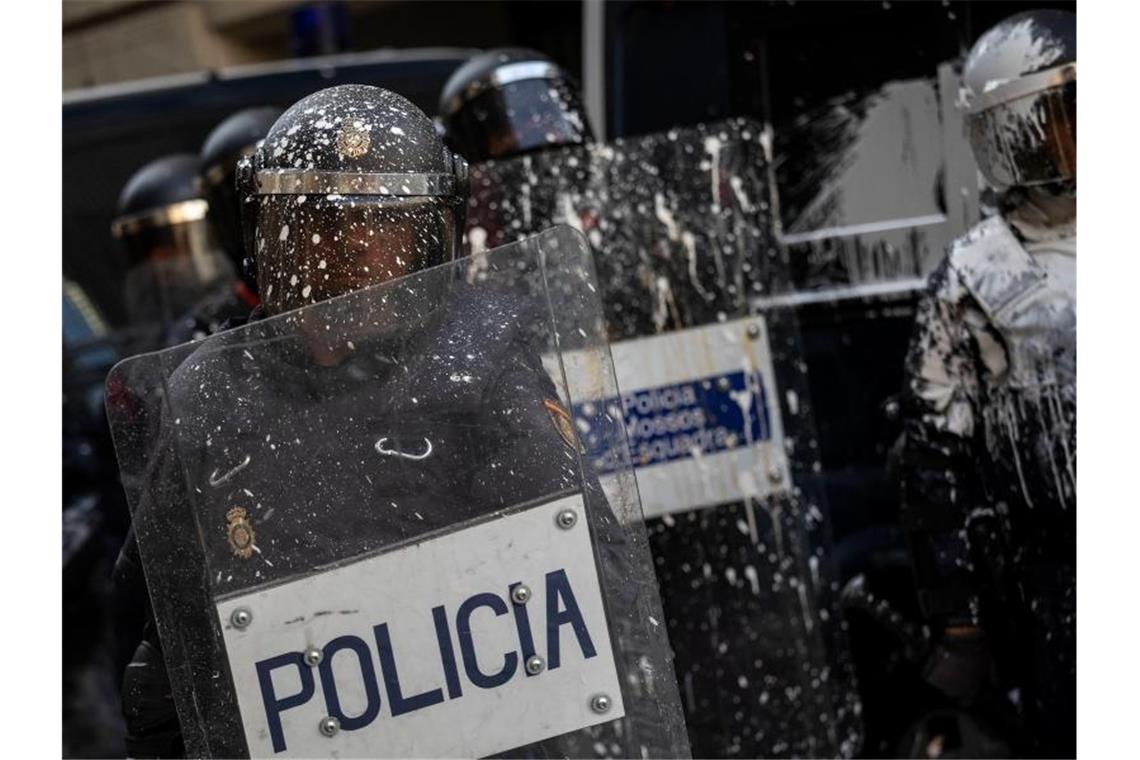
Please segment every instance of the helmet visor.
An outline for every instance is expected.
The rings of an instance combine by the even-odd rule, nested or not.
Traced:
[[[1015,186],[1030,186],[1072,179],[1076,177],[1076,80],[1061,85],[992,106],[966,118],[970,139],[979,168],[992,186],[1000,190]]]
[[[453,204],[441,198],[388,198],[370,195],[326,195],[316,196],[275,194],[256,197],[257,219],[254,242],[258,284],[263,303],[269,313],[276,314],[384,282],[450,260],[456,235]]]
[[[549,147],[587,142],[592,139],[579,98],[574,89],[563,80],[528,79],[489,89],[475,97],[448,118],[450,135],[454,148],[469,161],[475,162],[508,157]]]
[[[134,324],[168,323],[186,314],[200,300],[221,283],[233,278],[232,268],[216,244],[213,231],[205,218],[168,225],[144,226],[123,234],[121,238],[127,254],[129,267],[124,290],[124,296],[129,319]]]

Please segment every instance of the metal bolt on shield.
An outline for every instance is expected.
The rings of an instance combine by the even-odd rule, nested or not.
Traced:
[[[592,710],[595,712],[600,714],[609,711],[611,704],[610,698],[605,694],[599,694],[592,697],[590,704]]]
[[[340,726],[339,719],[329,716],[322,719],[319,724],[319,730],[324,736],[331,737],[338,733]]]
[[[303,660],[308,666],[313,667],[319,666],[323,659],[323,650],[318,647],[310,647],[304,651]]]
[[[532,593],[528,586],[524,584],[519,584],[511,590],[511,595],[512,601],[516,604],[525,604],[530,600]]]
[[[749,339],[754,340],[758,339],[761,334],[761,329],[759,324],[753,323],[748,325],[747,330],[747,335]]]
[[[242,608],[238,608],[233,611],[231,615],[230,621],[234,628],[243,629],[249,626],[252,621],[252,614],[248,609]]]
[[[536,675],[542,672],[545,668],[545,660],[540,656],[534,655],[526,660],[525,667],[527,673],[531,675]]]
[[[556,518],[556,521],[559,527],[565,530],[572,528],[576,523],[578,518],[577,513],[571,509],[567,509],[559,512]]]
[[[779,467],[773,466],[768,471],[768,478],[771,483],[778,484],[783,481],[783,473]]]

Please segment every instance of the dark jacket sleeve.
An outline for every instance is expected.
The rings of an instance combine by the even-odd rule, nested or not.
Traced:
[[[986,448],[981,444],[979,387],[984,367],[978,353],[989,350],[1000,354],[1001,348],[987,328],[985,317],[946,260],[931,278],[931,288],[920,305],[906,363],[906,385],[903,402],[905,440],[900,463],[902,494],[902,521],[910,536],[915,562],[920,601],[927,616],[938,625],[974,624],[977,611],[977,583],[973,570],[970,543],[970,519],[987,509],[978,464]]]

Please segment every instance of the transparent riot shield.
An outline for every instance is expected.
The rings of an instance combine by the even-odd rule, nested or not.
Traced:
[[[582,236],[563,226],[480,256],[478,269],[459,261],[215,335],[201,342],[122,361],[108,380],[109,413],[156,621],[188,756],[411,757],[687,757],[689,750],[636,484],[629,466],[596,469],[582,442],[590,422],[569,411],[617,394],[591,255]],[[611,452],[624,449],[623,428],[604,419],[593,432]]]
[[[650,539],[694,754],[701,756],[817,756],[854,754],[860,745],[859,702],[836,596],[825,499],[813,478],[820,466],[796,315],[780,300],[791,288],[784,252],[776,243],[770,199],[769,135],[755,122],[736,120],[603,144],[556,150],[474,166],[467,234],[472,250],[507,243],[555,221],[582,229],[594,247],[620,393],[575,409],[589,424],[584,440],[597,469],[633,467],[649,524]],[[608,450],[602,419],[623,420],[629,449]]]

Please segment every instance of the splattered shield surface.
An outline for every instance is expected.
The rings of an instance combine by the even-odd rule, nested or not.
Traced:
[[[961,110],[954,101],[961,81],[950,64],[941,64],[935,77],[893,81],[866,95],[849,94],[826,101],[773,128],[773,162],[780,242],[787,247],[793,284],[802,302],[874,297],[922,289],[951,242],[978,221],[978,178]]]
[[[217,334],[203,341],[129,359],[116,366],[108,381],[108,412],[187,751],[201,757],[267,756],[688,756],[688,744],[636,485],[629,467],[606,470],[604,491],[588,457],[573,412],[581,400],[617,394],[591,253],[581,235],[563,226],[493,251]],[[598,427],[610,449],[621,450],[623,429],[617,424]]]
[[[736,120],[595,145],[563,149],[473,166],[467,237],[473,251],[507,243],[553,222],[580,228],[594,249],[620,394],[577,409],[588,430],[582,436],[597,469],[627,464],[591,437],[600,408],[615,406],[608,419],[622,418],[644,507],[694,753],[699,756],[814,756],[854,754],[860,744],[859,709],[831,576],[826,505],[805,477],[819,466],[795,315],[775,298],[791,289],[785,257],[774,236],[769,196],[769,138],[758,123]]]

